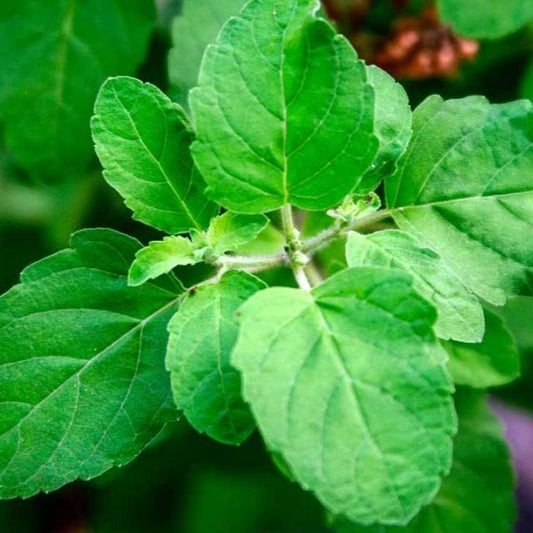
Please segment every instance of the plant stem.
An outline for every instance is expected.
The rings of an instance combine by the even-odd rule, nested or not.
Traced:
[[[294,223],[290,206],[284,206],[281,211],[283,227],[287,242],[287,250],[276,254],[247,256],[243,255],[223,255],[217,259],[214,265],[223,270],[234,269],[241,269],[250,272],[259,272],[283,266],[292,268],[300,287],[308,289],[312,285],[309,280],[309,275],[314,285],[321,281],[315,267],[311,264],[302,263],[302,255],[306,255],[308,259],[325,247],[349,231],[357,231],[365,228],[391,216],[393,210],[382,210],[356,220],[352,223],[343,225],[342,222],[337,222],[331,227],[316,236],[303,241],[299,240],[299,232]]]
[[[339,223],[335,223],[332,227],[313,237],[305,241],[303,245],[303,251],[306,253],[315,253],[337,239],[344,234],[350,231],[357,231],[375,223],[390,217],[392,212],[391,210],[381,210],[356,220],[352,223],[344,226]]]
[[[285,235],[287,246],[287,254],[296,280],[300,288],[307,291],[311,290],[311,284],[305,272],[304,267],[308,260],[301,252],[303,245],[300,239],[300,233],[294,223],[292,208],[290,204],[285,204],[281,209],[281,215],[283,230]]]

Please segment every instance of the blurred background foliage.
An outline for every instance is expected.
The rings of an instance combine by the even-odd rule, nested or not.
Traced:
[[[129,74],[154,83],[186,107],[188,90],[194,86],[204,46],[214,39],[223,21],[240,9],[243,0],[139,0],[1,0],[0,11],[0,293],[17,282],[20,270],[30,263],[67,245],[70,234],[81,227],[111,227],[131,234],[146,242],[157,235],[154,231],[133,221],[117,194],[103,182],[88,129],[93,103],[101,83],[107,76]],[[313,498],[278,473],[256,435],[239,449],[221,446],[191,431],[183,421],[169,427],[136,462],[91,482],[73,484],[56,493],[24,501],[0,502],[0,531],[22,533],[317,533],[323,530],[324,514]],[[367,62],[378,64],[400,80],[408,92],[413,108],[429,94],[438,93],[447,99],[481,93],[494,102],[533,97],[533,2],[522,0],[437,0],[326,0],[324,10]],[[501,310],[523,354],[523,377],[497,394],[508,405],[514,405],[525,421],[533,410],[533,298],[516,298]],[[533,507],[533,496],[522,491],[522,532],[533,531],[526,515]],[[334,270],[338,251],[333,249],[323,255]],[[283,273],[274,273],[277,283],[286,283]]]

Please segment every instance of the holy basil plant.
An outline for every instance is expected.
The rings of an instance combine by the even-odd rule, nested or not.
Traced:
[[[504,323],[495,312],[508,298],[533,291],[533,105],[526,100],[495,106],[479,96],[447,101],[435,95],[411,112],[404,90],[385,73],[360,61],[350,44],[317,14],[316,0],[253,0],[228,21],[203,56],[197,84],[189,93],[188,113],[153,86],[128,77],[111,78],[103,85],[95,105],[91,131],[107,182],[121,194],[135,219],[168,234],[145,247],[131,237],[106,229],[83,230],[72,237],[71,247],[27,268],[18,284],[0,298],[0,497],[25,497],[55,489],[76,479],[89,479],[135,458],[168,423],[183,414],[194,428],[224,444],[239,445],[257,429],[280,470],[318,498],[338,531],[510,532],[514,517],[512,472],[500,428],[485,404],[484,390],[513,380],[519,372],[518,352]],[[306,218],[322,220],[311,236],[300,232]],[[192,287],[179,281],[184,267],[198,275]],[[263,275],[268,270],[293,273],[290,277]],[[288,280],[268,287],[268,279]]]

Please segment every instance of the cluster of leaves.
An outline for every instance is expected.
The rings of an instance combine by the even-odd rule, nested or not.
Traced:
[[[20,283],[0,298],[0,498],[26,497],[55,489],[75,479],[89,479],[132,460],[180,411],[199,432],[227,444],[241,444],[257,427],[279,468],[320,500],[338,531],[509,531],[514,518],[512,473],[499,426],[485,405],[483,390],[512,381],[518,374],[518,353],[502,320],[486,307],[503,305],[508,297],[531,293],[533,286],[533,105],[525,100],[494,106],[480,96],[448,101],[431,96],[412,113],[404,90],[384,72],[359,61],[351,45],[318,15],[316,0],[251,0],[237,16],[231,18],[204,54],[197,84],[195,58],[176,75],[192,87],[186,111],[153,86],[128,77],[109,78],[98,94],[91,129],[106,181],[123,196],[136,219],[169,235],[144,247],[131,237],[106,229],[83,230],[72,237],[71,247],[25,269]],[[296,221],[327,211],[330,222],[319,232],[304,240]],[[186,289],[172,270],[206,263],[210,274]],[[269,286],[262,271],[292,269],[296,286]],[[342,256],[319,255],[325,247],[335,241],[342,242]],[[346,266],[323,281],[331,261]],[[196,41],[192,35],[176,46],[178,50]],[[385,209],[374,191],[383,186]],[[454,397],[454,383],[465,388]]]

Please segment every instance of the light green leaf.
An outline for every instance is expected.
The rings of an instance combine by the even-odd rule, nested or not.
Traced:
[[[199,70],[203,55],[207,46],[214,41],[223,25],[231,16],[239,13],[245,3],[245,0],[183,0],[181,13],[174,21],[172,27],[172,36],[173,48],[169,51],[168,66],[170,82],[180,91],[180,102],[186,105],[188,91],[197,84]]]
[[[303,487],[311,490],[330,511],[364,523],[407,523],[421,507],[432,500],[451,464],[452,447],[451,438],[455,431],[455,416],[451,394],[453,388],[445,367],[446,354],[435,338],[432,327],[436,319],[436,310],[414,290],[409,276],[398,270],[368,267],[344,270],[309,292],[286,288],[267,289],[255,295],[240,308],[241,330],[231,361],[242,372],[244,397],[249,404],[268,447],[283,457],[294,476]]]
[[[487,301],[496,305],[504,304],[507,295],[530,293],[533,286],[533,103],[524,100],[502,105],[491,105],[482,96],[444,102],[440,97],[430,97],[415,112],[414,135],[406,152],[400,161],[397,173],[386,182],[387,203],[400,227],[413,234],[424,244],[434,249],[469,288]]]
[[[196,169],[189,152],[189,147],[194,137],[187,119],[180,107],[172,102],[156,87],[128,77],[110,78],[103,86],[98,96],[91,125],[97,153],[104,168],[104,177],[125,199],[125,204],[133,210],[135,219],[168,233],[184,233],[193,228],[202,229],[208,226],[211,217],[216,215],[218,208],[207,200],[203,191],[205,184]]]
[[[192,148],[194,158],[209,187],[207,194],[232,211],[243,213],[267,212],[288,203],[307,209],[319,210],[334,206],[358,186],[377,153],[378,142],[373,133],[374,94],[363,63],[357,60],[353,47],[324,20],[315,18],[318,0],[251,0],[239,16],[231,19],[219,35],[216,45],[209,46],[204,57],[198,87],[190,92],[190,102],[197,139]]]
[[[176,309],[180,287],[169,277],[135,288],[127,287],[127,269],[140,243],[129,237],[109,230],[85,230],[74,235],[71,248],[38,262],[23,273],[22,282],[0,298],[0,498],[28,497],[40,491],[51,491],[77,478],[90,479],[115,466],[121,466],[133,459],[154,437],[172,415],[169,381],[162,363],[165,351],[167,322]]]
[[[200,261],[195,256],[195,250],[194,246],[190,240],[186,238],[178,236],[169,236],[160,241],[153,241],[147,247],[143,248],[136,253],[136,257],[129,270],[128,277],[128,282],[130,286],[137,286],[141,285],[150,279],[154,279],[164,274],[168,273],[177,266],[192,265]]]
[[[444,21],[451,24],[457,32],[469,37],[493,39],[502,37],[517,30],[522,26],[533,20],[533,3],[528,0],[470,0],[466,2],[461,0],[438,0],[439,13]]]
[[[80,176],[94,156],[90,135],[89,122],[95,97],[102,82],[109,75],[132,74],[144,57],[155,18],[154,0],[43,0],[33,1],[1,0],[0,9],[0,114],[8,146],[22,167],[37,179],[53,181]]]
[[[514,490],[514,479],[509,453],[499,422],[489,409],[482,395],[473,392],[461,391],[456,397],[456,405],[459,418],[459,431],[454,443],[454,462],[449,476],[445,478],[442,487],[434,501],[427,507],[406,527],[365,527],[341,521],[336,523],[334,529],[338,533],[511,533],[515,517]]]
[[[240,247],[252,241],[265,229],[269,222],[268,218],[263,215],[244,215],[227,212],[222,215],[213,219],[207,233],[208,242],[216,255],[221,255],[226,252],[237,250]]]
[[[502,319],[489,311],[485,310],[486,331],[482,342],[473,344],[454,342],[445,342],[444,345],[450,355],[449,368],[456,383],[462,385],[483,389],[507,384],[517,378],[520,373],[520,355],[511,334]]]
[[[379,151],[371,167],[367,172],[359,188],[361,194],[374,190],[381,180],[394,172],[398,158],[404,153],[412,134],[412,113],[407,95],[402,86],[383,70],[372,65],[367,67],[368,78],[374,89],[375,97],[375,108],[375,133],[379,140]]]
[[[438,336],[444,339],[453,339],[465,342],[479,342],[483,337],[485,327],[483,309],[478,299],[463,284],[457,275],[451,271],[435,252],[430,249],[420,246],[416,240],[408,234],[397,230],[388,230],[364,236],[355,232],[349,235],[346,250],[348,266],[380,266],[404,269],[413,276],[416,289],[424,296],[434,303],[440,313],[435,330]]]
[[[241,444],[250,434],[256,425],[241,397],[241,385],[240,374],[230,365],[230,354],[238,335],[238,325],[235,315],[238,308],[252,295],[265,287],[264,283],[250,274],[234,271],[226,273],[218,283],[201,287],[196,292],[189,295],[169,324],[170,337],[167,354],[166,365],[171,374],[175,402],[194,428],[221,442],[229,444]]]

